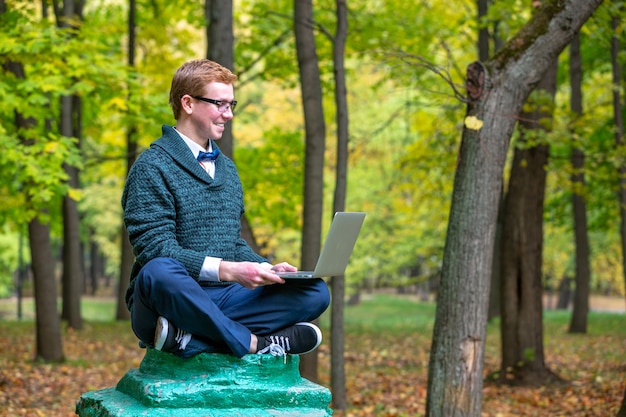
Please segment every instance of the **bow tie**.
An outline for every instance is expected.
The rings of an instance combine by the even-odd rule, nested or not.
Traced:
[[[220,152],[218,148],[213,148],[215,149],[211,152],[204,152],[200,151],[198,155],[197,160],[201,162],[208,159],[212,161],[215,161],[218,156],[219,156]]]

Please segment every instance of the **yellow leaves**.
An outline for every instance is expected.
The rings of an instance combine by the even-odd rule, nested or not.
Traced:
[[[68,191],[68,197],[73,200],[76,201],[80,201],[82,198],[84,193],[83,190],[76,189],[74,188],[70,188]]]
[[[479,119],[475,116],[467,116],[464,121],[465,127],[471,130],[475,130],[477,131],[481,129],[483,125],[483,121]]]
[[[126,99],[122,97],[118,96],[116,96],[109,100],[106,106],[116,111],[120,111],[122,112],[127,111],[128,107],[128,104]]]
[[[54,153],[58,151],[60,146],[59,142],[55,141],[50,141],[45,144],[43,149],[45,153]]]

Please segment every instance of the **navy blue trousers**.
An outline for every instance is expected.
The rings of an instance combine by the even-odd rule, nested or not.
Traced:
[[[146,345],[153,345],[157,319],[162,315],[175,326],[192,334],[192,339],[185,350],[174,352],[182,357],[189,357],[204,352],[232,353],[240,358],[249,352],[251,335],[263,336],[300,322],[309,322],[319,317],[330,304],[330,295],[327,285],[322,279],[304,280],[286,280],[285,284],[268,285],[251,290],[238,284],[209,286],[202,286],[190,276],[184,266],[176,260],[169,258],[158,258],[150,261],[140,271],[135,282],[131,312],[131,322],[134,333]]]

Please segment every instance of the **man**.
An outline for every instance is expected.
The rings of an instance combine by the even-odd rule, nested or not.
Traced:
[[[317,348],[321,342],[321,330],[309,322],[320,316],[329,305],[330,295],[324,280],[284,280],[274,273],[281,271],[296,271],[295,267],[285,262],[273,265],[252,250],[240,236],[240,220],[244,210],[242,186],[234,163],[220,152],[215,142],[220,139],[237,103],[234,99],[234,83],[237,77],[229,69],[209,60],[195,60],[182,64],[173,77],[169,99],[176,121],[175,127],[163,125],[161,137],[142,153],[130,170],[122,197],[125,223],[136,258],[126,299],[131,315],[132,328],[142,344],[185,357],[204,352],[229,352],[239,357],[252,353],[304,354]]]

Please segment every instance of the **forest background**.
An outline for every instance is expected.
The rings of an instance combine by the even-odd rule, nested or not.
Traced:
[[[1,259],[5,292],[22,291],[24,265],[29,265],[25,226],[36,215],[50,230],[57,259],[64,257],[62,207],[75,202],[80,213],[80,240],[89,260],[91,278],[120,276],[121,218],[119,199],[129,155],[127,144],[128,128],[132,126],[138,153],[158,136],[161,123],[173,123],[167,103],[168,84],[174,69],[187,59],[204,56],[202,2],[138,2],[137,60],[131,68],[126,63],[125,2],[85,2],[79,32],[77,22],[68,21],[62,32],[31,2],[7,2],[10,12],[5,15],[2,48],[6,60],[23,63],[24,77],[7,75],[1,86],[3,127],[9,127],[17,114],[44,122],[46,128],[25,139],[9,129],[2,128],[3,151],[0,157],[3,233]],[[533,10],[524,1],[493,2],[481,24],[476,17],[474,2],[404,4],[372,1],[351,3],[346,59],[351,127],[347,209],[368,211],[368,220],[346,275],[353,294],[365,287],[425,285],[425,294],[434,290],[442,259],[452,186],[465,105],[454,92],[463,84],[465,66],[476,59],[478,28],[497,22],[498,34],[505,40],[530,18]],[[301,225],[304,146],[297,68],[294,52],[290,4],[283,2],[240,2],[234,7],[235,70],[241,77],[237,88],[238,114],[233,125],[235,158],[246,190],[247,219],[264,254],[281,259],[297,259]],[[623,163],[620,149],[615,147],[610,56],[610,44],[615,34],[608,24],[616,9],[608,2],[581,30],[586,112],[573,136],[568,105],[567,60],[562,57],[551,134],[534,138],[537,142],[551,144],[544,218],[543,285],[552,289],[574,272],[573,221],[570,208],[573,191],[586,198],[591,243],[592,291],[624,295],[619,235],[618,169]],[[331,212],[334,168],[331,45],[326,34],[334,19],[333,5],[320,2],[314,6],[318,49],[329,129],[326,162],[324,212]],[[581,189],[571,185],[572,170],[569,158],[573,148],[583,149],[587,157],[586,186]],[[63,122],[61,102],[70,95],[81,100],[81,114]],[[64,122],[80,125],[80,141],[62,132]],[[96,279],[82,287],[94,292]],[[80,183],[72,182],[79,171]]]
[[[77,201],[81,215],[81,239],[86,249],[101,257],[104,275],[118,277],[120,264],[121,193],[126,171],[126,131],[129,122],[137,123],[139,152],[159,136],[161,124],[173,122],[167,96],[172,73],[183,61],[204,56],[202,2],[138,2],[138,54],[135,73],[125,65],[126,9],[122,1],[87,1],[80,35],[69,40],[51,30],[50,23],[28,17],[38,15],[32,2],[15,2],[20,13],[12,30],[3,32],[3,54],[26,56],[28,77],[21,82],[7,77],[0,86],[5,118],[12,119],[15,101],[25,102],[29,114],[45,120],[58,111],[52,98],[68,92],[80,94],[83,106],[81,149],[75,140],[50,131],[48,137],[40,137],[27,153],[4,128],[0,158],[2,205],[0,209],[0,296],[14,293],[19,262],[30,263],[25,241],[25,226],[36,204],[48,206],[53,242],[60,254],[62,229],[61,198],[68,194]],[[438,2],[353,2],[350,6],[351,29],[347,45],[348,95],[351,125],[347,209],[369,214],[346,274],[352,293],[366,282],[384,286],[403,286],[435,278],[441,263],[464,104],[454,97],[450,84],[436,73],[410,63],[400,50],[425,59],[457,85],[463,84],[465,64],[476,59],[477,18],[473,1],[457,1],[454,7]],[[302,207],[303,161],[303,126],[290,17],[290,2],[235,1],[235,68],[241,79],[237,87],[238,110],[233,124],[235,157],[246,193],[246,210],[256,238],[266,256],[298,263]],[[574,260],[570,150],[574,142],[585,146],[587,187],[583,190],[588,206],[593,292],[624,295],[618,205],[616,197],[618,155],[614,149],[610,45],[612,33],[607,24],[607,7],[602,7],[581,30],[585,102],[584,133],[574,138],[568,130],[567,60],[561,62],[551,147],[545,208],[544,285],[555,288],[564,277],[573,277]],[[499,20],[501,31],[514,32],[532,13],[526,2],[494,2],[488,18]],[[325,213],[331,210],[334,167],[333,127],[328,131]],[[322,33],[317,40],[323,80],[329,87],[331,45]],[[316,3],[316,19],[322,28],[333,26],[333,5]],[[79,187],[69,187],[63,163],[75,164],[81,172]],[[24,182],[37,178],[30,206],[25,206]],[[326,87],[325,108],[334,108],[331,89]],[[129,99],[127,85],[132,78],[137,89]],[[333,125],[332,111],[326,111],[328,127]]]

